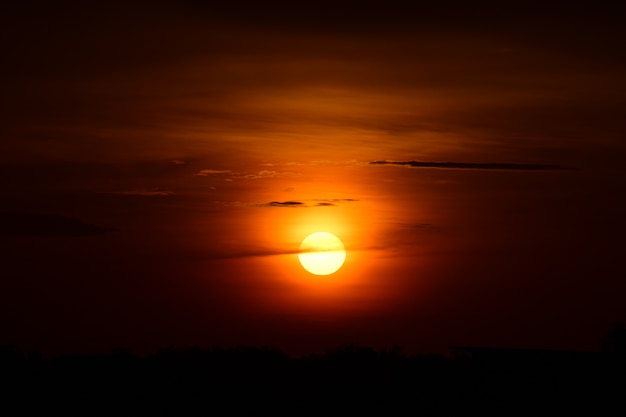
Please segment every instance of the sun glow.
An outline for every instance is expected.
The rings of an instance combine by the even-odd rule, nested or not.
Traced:
[[[346,255],[345,247],[339,238],[332,234],[327,232],[317,232],[308,236],[302,241],[298,255],[301,264],[305,270],[315,275],[329,275],[340,269],[345,261]]]

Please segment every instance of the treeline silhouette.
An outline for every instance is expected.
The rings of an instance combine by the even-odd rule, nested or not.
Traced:
[[[118,348],[108,354],[76,354],[45,358],[37,353],[26,353],[7,345],[0,345],[0,373],[2,392],[0,415],[46,415],[52,413],[66,415],[185,415],[209,414],[228,415],[240,412],[301,415],[316,412],[337,414],[358,412],[396,414],[457,415],[477,411],[483,414],[512,415],[534,413],[574,413],[578,415],[623,415],[626,410],[626,357],[623,350],[609,349],[602,353],[563,351],[451,347],[449,355],[407,355],[398,347],[380,350],[354,345],[348,345],[317,355],[291,357],[276,348],[258,347],[165,349],[149,355],[139,356]]]

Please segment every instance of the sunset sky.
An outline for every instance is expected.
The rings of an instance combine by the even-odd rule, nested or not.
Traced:
[[[162,347],[265,345],[300,354],[351,343],[381,347],[397,344],[413,352],[443,352],[448,345],[596,349],[612,323],[626,321],[626,244],[626,59],[624,9],[599,3],[536,8],[499,4],[414,5],[410,8],[300,6],[210,7],[198,2],[164,2],[148,7],[72,2],[41,5],[2,6],[2,111],[0,115],[0,342],[51,353],[106,351],[119,346],[142,352]],[[320,231],[334,233],[347,249],[345,265],[331,276],[308,274],[298,262],[298,247],[307,234]]]

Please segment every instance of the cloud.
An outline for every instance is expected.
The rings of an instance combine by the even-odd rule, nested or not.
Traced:
[[[101,227],[93,224],[85,223],[76,219],[58,215],[8,212],[0,212],[0,237],[18,237],[22,236],[37,237],[55,237],[78,236],[88,236],[117,231],[117,229]]]
[[[313,160],[305,162],[297,162],[293,161],[284,163],[283,165],[288,166],[358,166],[363,164],[354,159],[352,160],[340,160],[342,161],[334,160]]]
[[[300,253],[300,251],[295,249],[291,250],[284,250],[265,248],[259,248],[257,249],[252,249],[241,251],[229,252],[231,253],[226,252],[222,253],[218,252],[213,252],[210,254],[204,256],[208,258],[217,260],[222,259],[233,259],[255,257],[264,257],[286,255],[292,255]]]
[[[200,176],[206,176],[218,174],[228,174],[233,172],[230,170],[220,170],[208,169],[204,169],[193,175]]]
[[[337,203],[346,202],[353,202],[359,200],[348,198],[343,199],[330,199],[326,200],[322,199],[317,199],[301,201],[295,201],[293,200],[281,202],[279,201],[274,201],[267,203],[259,204],[255,204],[255,206],[260,207],[295,207],[299,208],[312,207],[326,207],[337,206]]]
[[[378,161],[371,161],[368,165],[381,165],[402,166],[414,168],[433,168],[444,169],[487,170],[511,170],[524,171],[567,170],[574,170],[575,168],[552,164],[530,164],[508,163],[481,163],[459,162],[442,162],[420,161],[393,161],[382,160]]]
[[[402,227],[410,229],[429,230],[439,230],[443,229],[439,226],[429,223],[400,223],[399,225]]]
[[[207,176],[229,174],[232,178],[237,179],[256,179],[271,178],[285,176],[297,176],[297,173],[289,172],[280,172],[272,170],[263,170],[253,173],[249,173],[250,171],[237,172],[230,170],[204,169],[194,174],[196,176]]]
[[[173,163],[171,164],[178,165],[182,165],[186,164],[186,162],[181,160],[175,159],[171,161]]]
[[[299,173],[291,172],[282,172],[266,170],[263,170],[255,174],[248,174],[240,178],[250,179],[269,178],[280,177],[299,176]]]
[[[245,176],[245,178],[251,179],[258,178],[267,178],[276,176],[280,173],[275,172],[277,171],[262,170],[256,174],[250,174]]]
[[[170,196],[175,194],[174,192],[160,189],[156,187],[155,189],[145,190],[139,190],[121,191],[105,192],[104,194],[124,195],[131,196],[143,196],[147,197],[164,196]]]
[[[358,199],[348,198],[337,198],[333,199],[315,199],[312,201],[330,202],[334,203],[347,202],[355,202],[359,201]]]
[[[319,166],[349,166],[353,165],[358,161],[354,160],[343,161],[329,160],[313,160],[308,162],[308,165]]]
[[[258,206],[267,207],[303,207],[307,206],[303,202],[299,201],[287,201],[281,202],[277,201],[273,201],[268,203],[263,204],[259,204]]]

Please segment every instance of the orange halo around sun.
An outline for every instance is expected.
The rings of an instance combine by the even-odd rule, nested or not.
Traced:
[[[327,232],[317,232],[308,236],[302,241],[298,255],[301,264],[305,270],[314,275],[329,275],[334,273],[341,268],[344,263],[346,256],[345,247],[339,238],[332,234]]]

